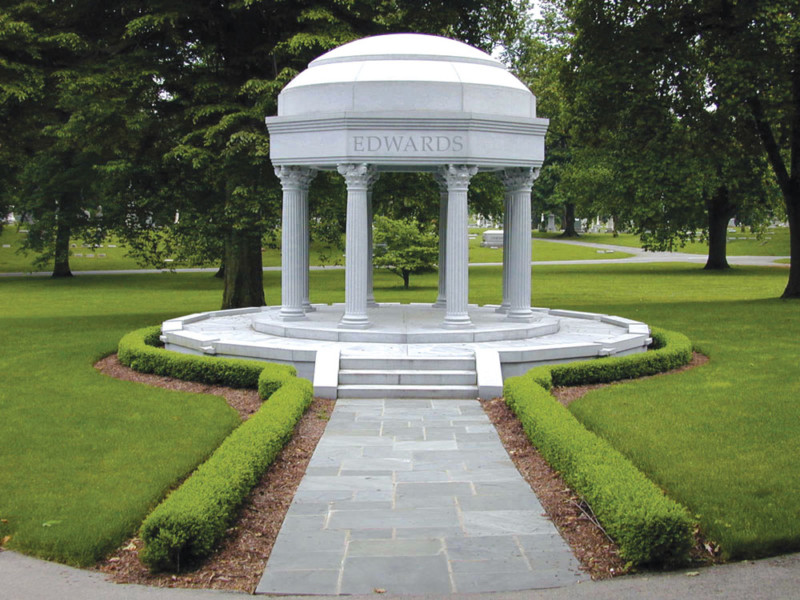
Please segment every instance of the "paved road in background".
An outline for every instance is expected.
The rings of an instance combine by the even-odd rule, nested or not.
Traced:
[[[532,266],[549,265],[631,264],[642,263],[697,263],[704,264],[707,260],[707,254],[691,254],[675,252],[648,252],[639,248],[618,246],[570,240],[559,240],[547,239],[546,242],[581,246],[607,252],[611,251],[622,252],[635,255],[627,258],[590,259],[563,261],[532,261]],[[122,275],[178,272],[183,273],[216,272],[218,268],[178,268],[176,269],[141,269],[73,271],[73,275]],[[788,264],[775,263],[777,260],[791,258],[787,256],[727,256],[728,264],[740,266],[768,266],[789,268]],[[50,277],[51,271],[43,272],[22,272],[0,273],[0,277]],[[342,270],[344,266],[311,266],[309,270]],[[502,263],[470,263],[470,266],[502,266]],[[263,267],[264,271],[280,271],[281,266]]]

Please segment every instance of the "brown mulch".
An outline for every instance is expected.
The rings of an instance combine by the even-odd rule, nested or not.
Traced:
[[[287,510],[334,406],[334,401],[316,399],[296,427],[295,434],[247,500],[236,523],[218,551],[195,570],[177,574],[152,574],[137,558],[143,543],[135,537],[95,568],[117,583],[134,583],[162,587],[206,588],[236,590],[253,593],[261,576]],[[625,562],[619,557],[618,548],[596,521],[589,507],[563,481],[558,473],[551,469],[528,440],[519,422],[501,398],[482,402],[515,465],[537,495],[544,509],[569,544],[585,571],[595,580],[606,579],[626,572]],[[220,395],[246,419],[262,405],[256,391],[206,385],[138,373],[121,365],[113,354],[95,365],[100,371],[113,377],[171,389]],[[603,385],[556,388],[552,392],[562,403],[566,404]],[[715,562],[716,546],[698,536],[696,549],[692,553],[695,563]],[[709,359],[696,353],[690,364],[673,372],[678,372],[704,364]]]
[[[153,574],[138,560],[138,553],[143,545],[141,539],[135,537],[96,567],[116,583],[133,583],[161,587],[207,588],[243,591],[253,593],[261,576],[283,520],[308,463],[333,409],[334,401],[315,399],[295,428],[295,434],[246,501],[235,524],[217,552],[196,569],[178,574]],[[104,359],[95,366],[104,373],[122,379],[183,391],[209,393],[221,396],[246,419],[261,406],[257,391],[205,385],[138,373],[121,365],[114,355]]]

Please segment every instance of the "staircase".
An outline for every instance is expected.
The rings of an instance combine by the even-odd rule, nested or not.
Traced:
[[[453,357],[380,357],[348,356],[344,354],[340,356],[338,379],[338,397],[353,399],[387,399],[420,398],[431,399],[446,398],[451,399],[478,398],[476,363],[475,356]]]

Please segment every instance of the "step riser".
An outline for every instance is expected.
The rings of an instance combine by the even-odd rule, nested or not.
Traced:
[[[365,387],[354,385],[340,385],[338,391],[338,397],[352,399],[394,399],[415,398],[438,399],[472,399],[477,398],[477,386],[444,386],[438,387],[432,386],[423,390],[397,386],[373,386]]]
[[[418,372],[413,374],[374,371],[374,372],[364,371],[356,373],[339,372],[339,385],[391,385],[395,386],[412,385],[477,385],[477,373],[471,372],[463,373],[459,372],[433,373]]]
[[[450,358],[434,359],[410,359],[356,358],[341,357],[340,364],[340,370],[383,370],[387,371],[400,370],[410,370],[463,371],[475,371],[475,360],[471,358],[457,359]]]

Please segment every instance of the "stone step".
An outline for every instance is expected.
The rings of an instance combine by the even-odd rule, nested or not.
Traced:
[[[352,399],[415,399],[419,398],[430,399],[473,399],[478,397],[478,385],[408,385],[400,386],[369,384],[346,384],[338,386],[338,397]]]
[[[476,367],[474,356],[452,357],[373,357],[351,356],[342,355],[340,359],[340,369],[345,370],[427,370],[448,371],[453,370],[474,371]]]
[[[476,370],[420,370],[398,369],[387,370],[362,369],[358,370],[350,369],[339,370],[339,384],[371,384],[394,385],[475,385],[477,381]]]

